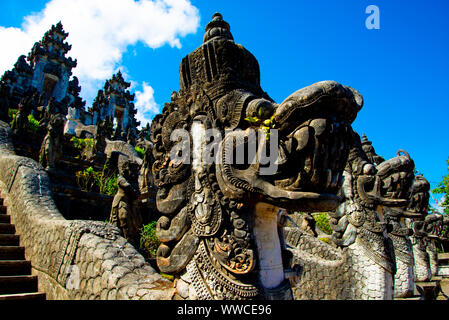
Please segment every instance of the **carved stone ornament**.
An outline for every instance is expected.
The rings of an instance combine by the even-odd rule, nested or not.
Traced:
[[[357,91],[333,81],[319,82],[294,93],[280,104],[275,103],[261,88],[259,64],[253,55],[242,46],[235,43],[229,27],[220,14],[216,14],[207,26],[203,44],[183,59],[180,68],[181,89],[172,95],[172,99],[154,119],[151,126],[152,151],[154,159],[152,170],[154,182],[158,189],[156,200],[158,210],[162,213],[157,226],[157,233],[161,243],[157,253],[157,261],[160,271],[180,277],[187,274],[192,280],[192,286],[200,299],[291,299],[290,287],[284,273],[281,251],[282,237],[278,232],[278,219],[280,208],[296,211],[326,211],[335,209],[339,202],[338,192],[343,181],[342,174],[348,158],[350,146],[347,142],[353,135],[351,126],[363,104],[363,99]],[[237,155],[239,148],[255,150],[254,157],[245,156],[242,161],[233,161],[232,155]],[[268,162],[263,162],[263,150],[269,150]]]

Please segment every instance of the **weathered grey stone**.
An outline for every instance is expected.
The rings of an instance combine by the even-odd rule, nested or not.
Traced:
[[[180,279],[176,282],[176,286],[177,292],[183,299],[187,299],[189,296],[189,289],[190,285],[181,279]]]

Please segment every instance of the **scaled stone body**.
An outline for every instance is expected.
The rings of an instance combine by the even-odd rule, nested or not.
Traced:
[[[292,280],[296,283],[293,288],[295,299],[332,299],[391,300],[394,296],[394,278],[397,268],[392,240],[387,235],[383,212],[387,207],[403,207],[407,205],[408,190],[413,180],[413,161],[406,155],[399,155],[395,158],[381,162],[376,166],[366,154],[358,135],[354,133],[351,140],[351,149],[346,167],[343,175],[345,179],[340,192],[343,202],[335,211],[329,212],[331,226],[333,230],[333,240],[337,246],[337,249],[305,234],[297,228],[285,228],[287,242],[293,255],[292,266],[297,265],[304,270]],[[321,290],[316,292],[318,286]]]

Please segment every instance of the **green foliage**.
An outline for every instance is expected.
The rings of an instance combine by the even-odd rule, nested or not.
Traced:
[[[95,146],[95,140],[91,138],[86,138],[84,139],[76,137],[72,137],[70,141],[73,143],[74,147],[80,151],[80,154],[81,158],[85,159],[87,157],[88,151],[93,150]],[[79,159],[79,156],[75,157]]]
[[[76,177],[78,185],[81,189],[83,191],[89,192],[93,191],[93,188],[95,184],[94,173],[94,168],[90,167],[86,169],[85,170],[76,172]]]
[[[145,149],[137,146],[136,145],[135,150],[140,158],[143,159],[145,155]]]
[[[33,115],[31,114],[29,115],[28,116],[28,123],[27,127],[31,132],[35,133],[38,131],[39,125],[39,121],[35,119]],[[18,109],[9,109],[8,111],[8,115],[11,120],[10,123],[11,127],[18,112]]]
[[[174,276],[172,275],[166,274],[161,272],[160,275],[165,278],[169,280],[174,280]]]
[[[329,235],[331,235],[333,231],[329,223],[329,221],[328,214],[324,212],[322,213],[318,213],[313,215],[314,218],[316,222],[316,225],[325,233]]]
[[[113,175],[109,177],[105,177],[103,174],[103,178],[98,180],[97,182],[100,188],[100,193],[108,195],[113,196],[117,193],[118,189],[118,175]]]
[[[157,223],[158,222],[154,221],[142,227],[141,234],[140,243],[140,247],[145,250],[150,258],[155,258],[157,250],[160,244],[160,242],[157,236],[156,231],[156,227]]]
[[[260,123],[261,121],[262,120],[257,117],[248,117],[244,119],[246,120],[244,121],[248,121],[251,124],[255,124],[255,125]]]
[[[330,244],[330,242],[329,238],[327,238],[321,237],[323,238],[319,238],[319,240],[328,244]]]
[[[33,115],[31,113],[28,117],[28,129],[34,133],[36,133],[38,131],[39,127],[39,121],[35,119]]]
[[[112,196],[116,194],[118,190],[118,174],[110,173],[108,167],[108,163],[106,163],[101,171],[96,171],[91,167],[89,167],[83,171],[77,171],[76,176],[77,182],[81,190],[88,192],[93,192],[95,191],[101,194]]]
[[[85,138],[85,139],[74,137],[72,137],[70,141],[73,142],[74,147],[80,150],[82,150],[86,148],[93,148],[95,144],[95,143],[94,139],[90,138]]]
[[[448,174],[442,177],[443,180],[437,184],[437,185],[432,191],[432,193],[438,194],[442,194],[443,196],[443,200],[440,204],[443,208],[443,213],[445,214],[449,214],[449,174],[448,172]],[[448,171],[449,172],[449,159],[445,162],[447,162],[448,168],[447,167]]]
[[[262,126],[262,130],[264,131],[266,136],[266,140],[269,141],[270,140],[271,132],[270,130],[273,129],[274,125],[274,116],[268,119],[263,120],[263,115],[261,114],[261,110],[259,110],[259,116],[251,116],[244,119],[244,120],[248,122],[253,126],[257,126],[261,125]]]
[[[11,118],[11,123],[9,124],[12,124],[12,119],[13,121],[18,111],[18,109],[9,109],[8,112],[8,116],[10,120]]]

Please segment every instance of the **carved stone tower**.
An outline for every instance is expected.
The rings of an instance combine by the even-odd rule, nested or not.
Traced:
[[[90,111],[93,113],[93,125],[104,120],[107,115],[110,119],[114,119],[114,122],[125,131],[129,127],[134,128],[140,124],[135,120],[136,110],[133,102],[135,98],[135,95],[130,93],[128,89],[131,84],[125,81],[120,71],[106,82],[103,90],[99,90],[96,98]]]
[[[66,97],[73,68],[77,66],[77,61],[65,56],[72,47],[64,40],[69,36],[63,29],[61,22],[52,26],[50,30],[46,32],[42,40],[35,44],[27,57],[33,71],[31,86],[36,88],[41,92],[47,93],[47,98],[54,97],[56,101],[60,102]]]

